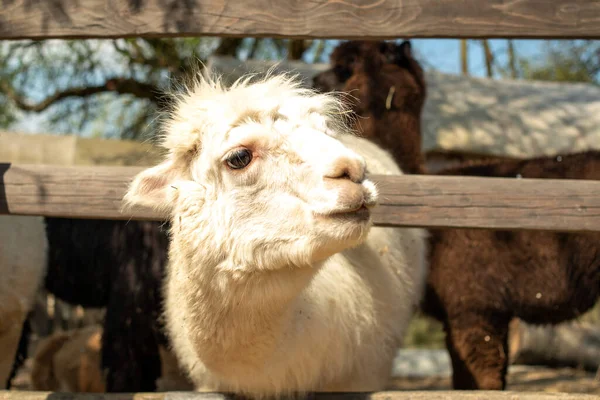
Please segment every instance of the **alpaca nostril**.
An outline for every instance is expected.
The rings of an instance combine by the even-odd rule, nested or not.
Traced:
[[[332,179],[344,179],[353,180],[352,178],[352,174],[350,170],[351,169],[346,166],[339,166],[338,164],[337,168],[335,168],[328,174],[326,174],[326,177]]]
[[[348,180],[358,184],[365,180],[365,173],[366,165],[363,159],[359,157],[345,156],[339,158],[328,165],[327,169],[324,175],[325,178],[340,180]]]

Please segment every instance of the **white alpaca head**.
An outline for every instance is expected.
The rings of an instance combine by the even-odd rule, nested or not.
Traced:
[[[239,268],[276,268],[292,265],[305,265],[321,261],[337,252],[360,243],[365,239],[371,225],[369,208],[375,206],[377,194],[374,184],[365,178],[365,161],[334,137],[344,131],[342,104],[330,95],[320,94],[301,88],[297,82],[287,77],[270,76],[252,84],[247,77],[226,89],[216,79],[200,77],[194,86],[178,97],[175,109],[165,124],[162,145],[167,151],[164,162],[137,174],[125,197],[126,203],[148,206],[167,212],[172,222],[172,236],[190,257],[197,253],[211,253],[215,261]]]

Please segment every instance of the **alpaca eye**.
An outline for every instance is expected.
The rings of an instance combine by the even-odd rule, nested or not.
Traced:
[[[240,149],[232,153],[226,160],[228,166],[233,169],[241,169],[246,167],[252,160],[252,154],[249,150],[245,149]]]

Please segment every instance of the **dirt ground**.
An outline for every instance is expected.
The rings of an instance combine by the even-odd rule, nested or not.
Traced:
[[[600,380],[595,380],[595,374],[580,370],[568,368],[554,369],[543,367],[535,367],[513,366],[509,370],[507,390],[516,391],[526,391],[563,392],[596,394],[600,395]],[[428,377],[426,378],[395,378],[388,389],[403,390],[451,390],[451,381],[449,377]]]
[[[571,392],[575,393],[600,394],[600,380],[595,380],[595,374],[570,368],[556,369],[541,367],[512,366],[509,371],[508,384],[508,390],[519,391]],[[388,390],[451,390],[450,377],[428,377],[426,378],[394,378],[390,383]],[[27,360],[13,381],[15,390],[31,390],[29,373],[31,366],[31,360]]]

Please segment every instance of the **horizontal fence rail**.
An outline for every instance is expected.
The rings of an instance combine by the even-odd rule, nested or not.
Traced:
[[[346,1],[328,0],[295,1],[289,0],[255,0],[251,1],[227,0],[166,1],[158,0],[135,1],[127,0],[88,0],[84,1],[58,0],[39,2],[18,0],[4,2],[0,14],[0,39],[87,38],[191,36],[210,36],[363,39],[384,39],[417,37],[462,38],[498,37],[513,38],[600,38],[600,6],[596,0],[512,0],[350,0]]]
[[[378,176],[371,176],[378,184],[381,194],[380,204],[373,212],[376,225],[387,226],[459,227],[497,229],[522,229],[568,231],[600,231],[600,181],[578,180],[551,180],[407,175],[401,176]],[[129,182],[143,168],[135,167],[76,166],[66,167],[44,165],[0,164],[0,214],[35,215],[82,218],[158,220],[165,217],[146,209],[137,209],[121,213],[121,200]]]
[[[587,394],[567,393],[529,392],[494,391],[388,391],[386,392],[364,393],[320,393],[310,397],[311,400],[460,400],[593,400],[597,400],[597,396]],[[178,392],[148,393],[60,393],[44,392],[17,391],[0,391],[0,400],[232,400],[236,398],[228,394],[212,393]]]

